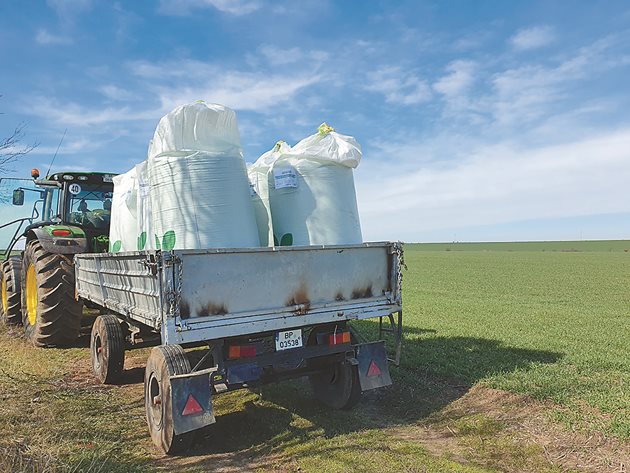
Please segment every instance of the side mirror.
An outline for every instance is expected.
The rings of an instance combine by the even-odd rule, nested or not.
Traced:
[[[17,189],[13,191],[12,201],[13,205],[20,206],[24,205],[24,194],[25,196],[24,190],[21,189]]]

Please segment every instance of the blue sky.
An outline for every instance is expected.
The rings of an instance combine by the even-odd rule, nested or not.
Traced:
[[[147,147],[159,118],[177,105],[198,99],[225,104],[237,112],[246,161],[252,162],[281,138],[292,144],[312,133],[324,120],[343,133],[354,135],[363,146],[364,159],[354,175],[365,240],[395,239],[418,241],[630,238],[630,3],[623,1],[550,2],[546,1],[333,1],[193,0],[108,2],[91,0],[4,1],[0,5],[0,136],[7,135],[18,121],[28,123],[28,139],[41,145],[16,167],[13,176],[27,175],[33,165],[45,171],[65,129],[69,130],[53,168],[123,172],[146,157]]]

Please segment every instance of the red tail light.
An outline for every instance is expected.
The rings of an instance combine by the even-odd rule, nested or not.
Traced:
[[[70,230],[66,229],[55,229],[51,232],[53,236],[67,237],[72,235],[72,233]]]
[[[329,345],[333,345],[346,343],[350,343],[351,339],[350,338],[350,332],[337,332],[339,333],[329,335],[328,342]]]
[[[256,356],[256,345],[230,345],[228,353],[228,358],[232,359],[245,358],[251,358]]]

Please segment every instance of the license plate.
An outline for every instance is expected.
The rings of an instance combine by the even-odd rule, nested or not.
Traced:
[[[276,347],[276,351],[280,351],[289,349],[298,348],[303,346],[302,333],[302,329],[298,329],[294,330],[277,332],[275,337]]]

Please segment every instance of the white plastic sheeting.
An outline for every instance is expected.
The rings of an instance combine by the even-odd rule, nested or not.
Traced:
[[[254,212],[249,193],[249,186],[246,167],[242,154],[235,114],[231,109],[220,105],[199,102],[178,107],[160,120],[149,149],[148,170],[150,189],[152,224],[157,246],[163,249],[197,249],[235,247],[256,247],[260,245]]]
[[[362,242],[362,238],[352,169],[359,165],[362,155],[360,146],[353,137],[339,134],[323,123],[317,133],[302,140],[288,152],[275,156],[268,172],[270,206],[274,234],[280,245],[356,244]]]
[[[224,105],[206,103],[202,101],[184,105],[176,108],[161,119],[157,127],[149,147],[148,155],[149,159],[176,151],[206,151],[214,153],[237,154],[241,153],[240,137],[235,112]]]
[[[113,177],[114,187],[112,202],[109,239],[111,252],[130,251],[135,251],[137,248],[138,228],[137,211],[137,186],[136,169],[134,168],[124,174]]]
[[[148,173],[148,161],[145,161],[135,166],[137,187],[137,221],[138,229],[137,250],[153,250],[157,248],[155,235],[153,230],[151,208],[151,204],[150,185]]]
[[[274,237],[270,204],[269,199],[269,172],[274,162],[282,155],[291,151],[291,147],[285,141],[278,141],[274,147],[259,157],[253,165],[248,168],[248,174],[251,188],[250,192],[258,229],[260,242],[261,246],[274,246]]]

